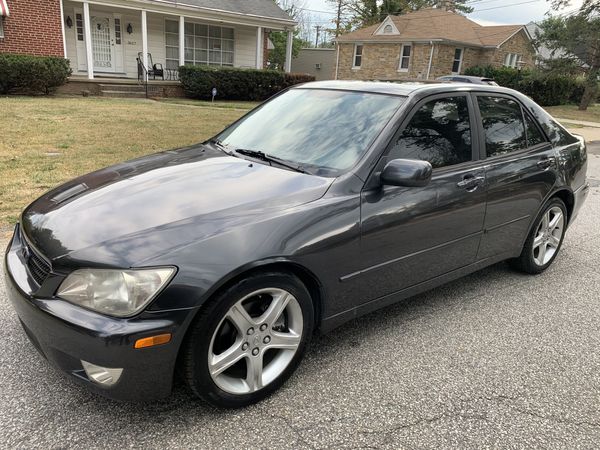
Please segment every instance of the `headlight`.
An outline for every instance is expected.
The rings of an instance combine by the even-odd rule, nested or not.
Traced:
[[[61,284],[56,295],[61,298],[81,306],[109,315],[122,317],[132,315],[142,310],[172,278],[176,270],[170,266],[161,268],[124,270],[100,269],[82,269],[72,272]]]

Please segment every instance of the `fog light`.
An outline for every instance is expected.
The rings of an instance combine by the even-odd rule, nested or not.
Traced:
[[[81,360],[82,365],[89,379],[94,382],[106,386],[111,386],[115,384],[119,379],[123,371],[123,368],[107,368],[103,367]]]

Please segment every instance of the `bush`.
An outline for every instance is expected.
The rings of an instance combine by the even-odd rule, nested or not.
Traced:
[[[301,74],[285,74],[279,71],[271,70],[243,69],[208,66],[198,66],[188,65],[179,67],[179,77],[187,97],[202,99],[210,99],[213,87],[217,89],[217,99],[259,101],[268,98],[286,87],[305,81],[313,81],[314,77]]]
[[[543,106],[552,106],[564,104],[571,101],[579,101],[583,93],[583,88],[580,81],[571,76],[565,75],[555,75],[537,70],[524,69],[520,71],[516,69],[505,67],[498,68],[491,66],[473,67],[466,69],[464,74],[469,75],[493,78],[499,85],[517,90],[530,97],[539,104]]]
[[[11,92],[19,92],[33,94],[39,93],[48,94],[53,91],[56,87],[63,85],[66,81],[71,72],[68,59],[56,57],[42,57],[25,55],[5,54],[0,54],[0,94],[7,94]]]
[[[315,81],[315,77],[309,74],[301,73],[285,73],[284,78],[284,88],[286,88],[298,84]]]

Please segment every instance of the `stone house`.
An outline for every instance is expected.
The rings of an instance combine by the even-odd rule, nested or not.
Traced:
[[[336,62],[333,75],[334,79],[383,80],[431,80],[440,76],[463,73],[469,67],[483,65],[518,67],[530,67],[534,66],[535,52],[531,37],[524,25],[483,26],[457,13],[440,8],[429,8],[399,16],[389,16],[381,23],[339,36],[336,40],[337,47]]]

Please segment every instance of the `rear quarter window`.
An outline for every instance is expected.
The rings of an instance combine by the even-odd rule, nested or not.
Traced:
[[[562,146],[572,144],[578,142],[578,140],[553,119],[551,115],[538,105],[533,103],[528,105],[526,109],[530,111],[537,120],[552,143],[557,146]]]

